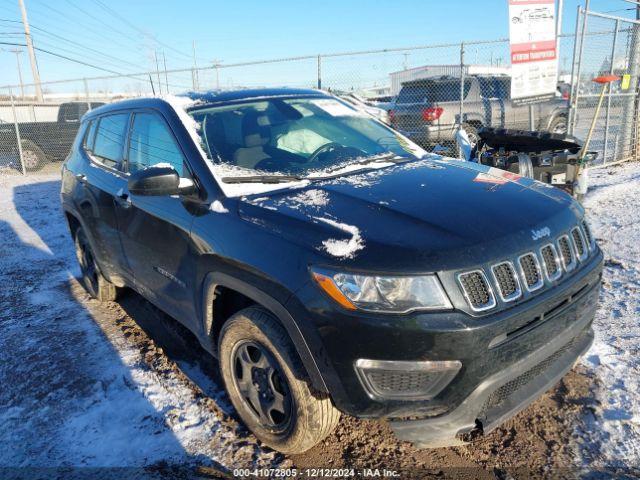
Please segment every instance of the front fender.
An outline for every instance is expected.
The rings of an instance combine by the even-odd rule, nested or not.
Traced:
[[[212,272],[206,276],[203,284],[202,323],[201,335],[199,335],[200,342],[205,349],[214,356],[218,357],[217,346],[213,339],[215,316],[213,309],[215,297],[215,288],[219,286],[234,290],[244,295],[263,307],[276,317],[287,332],[316,390],[328,393],[329,391],[308,342],[321,342],[310,328],[302,327],[305,331],[304,335],[299,324],[294,319],[289,312],[280,302],[261,290],[228,274],[219,272]]]

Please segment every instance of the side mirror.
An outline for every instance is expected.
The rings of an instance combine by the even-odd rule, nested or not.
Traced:
[[[150,167],[131,174],[128,181],[128,189],[131,194],[145,196],[166,196],[175,195],[180,193],[180,177],[175,169],[167,167]]]

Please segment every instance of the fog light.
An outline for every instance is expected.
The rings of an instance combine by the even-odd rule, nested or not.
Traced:
[[[358,359],[355,363],[356,372],[369,396],[375,399],[390,400],[428,400],[433,398],[445,388],[454,378],[462,366],[461,362],[456,360],[450,361],[385,361],[362,359]]]

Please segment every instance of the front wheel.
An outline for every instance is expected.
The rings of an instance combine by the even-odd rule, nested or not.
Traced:
[[[326,394],[315,391],[287,333],[271,314],[259,307],[249,307],[233,315],[224,325],[220,334],[219,347],[220,366],[226,389],[236,410],[248,428],[266,445],[285,454],[301,453],[313,447],[332,432],[338,422],[340,414]]]

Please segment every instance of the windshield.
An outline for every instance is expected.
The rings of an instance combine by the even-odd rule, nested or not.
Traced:
[[[424,153],[420,148],[365,114],[333,98],[311,98],[267,99],[238,104],[198,108],[188,112],[200,125],[199,134],[206,152],[214,162],[249,170],[258,174],[303,176],[320,171],[332,171],[343,164],[362,162],[375,162],[379,158],[400,158],[413,159]]]

